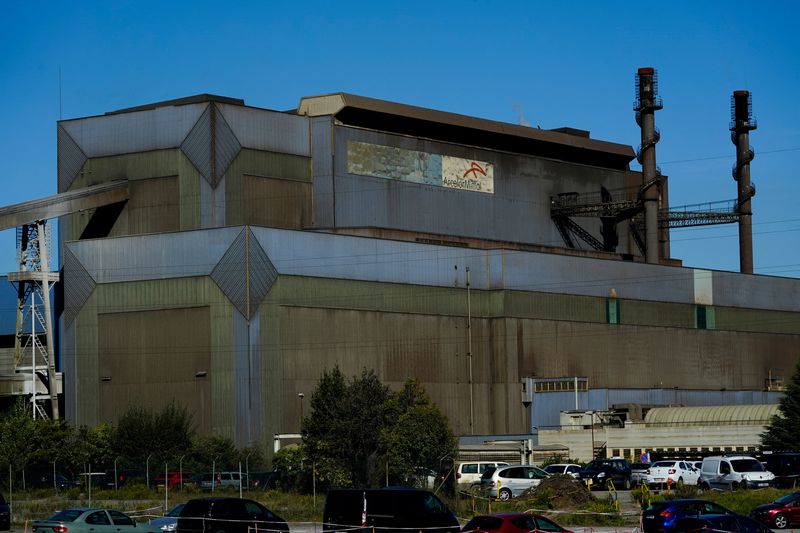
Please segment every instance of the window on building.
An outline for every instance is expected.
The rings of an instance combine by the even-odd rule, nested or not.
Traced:
[[[612,324],[620,324],[620,301],[616,298],[607,298],[606,301],[607,319],[607,323]]]
[[[696,329],[715,329],[715,317],[714,308],[711,306],[701,305],[697,305],[695,309],[696,311]]]

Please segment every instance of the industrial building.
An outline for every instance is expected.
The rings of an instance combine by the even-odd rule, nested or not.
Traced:
[[[460,435],[536,434],[539,428],[559,426],[561,410],[613,410],[617,404],[674,405],[669,396],[681,397],[677,405],[774,404],[783,376],[789,377],[800,356],[800,280],[752,274],[748,132],[754,127],[747,94],[734,110],[732,130],[737,140],[738,201],[724,210],[706,212],[669,206],[667,182],[656,167],[654,112],[661,108],[654,70],[639,69],[635,118],[642,126],[641,173],[629,168],[637,154],[631,146],[592,138],[589,132],[572,128],[541,130],[347,94],[303,97],[295,110],[275,111],[247,106],[243,100],[206,94],[58,122],[58,196],[103,187],[119,194],[93,207],[61,213],[59,233],[64,302],[59,324],[65,417],[80,425],[112,420],[134,403],[158,408],[174,400],[190,408],[201,433],[229,436],[239,445],[262,444],[269,450],[274,434],[297,433],[304,394],[311,394],[322,371],[337,364],[347,376],[372,368],[392,388],[417,377]],[[686,268],[669,253],[669,227],[731,222],[740,224],[741,273]]]

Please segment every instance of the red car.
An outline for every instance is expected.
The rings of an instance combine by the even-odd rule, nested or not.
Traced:
[[[545,532],[552,532],[573,533],[563,528],[551,520],[538,515],[522,513],[505,513],[507,514],[485,515],[477,515],[462,528],[462,533],[470,532],[485,533],[522,533]]]
[[[776,529],[784,529],[794,525],[800,524],[800,492],[793,492],[778,499],[774,502],[756,507],[751,511],[751,518],[755,519],[764,524]]]
[[[187,471],[169,471],[166,478],[163,473],[154,480],[156,486],[167,484],[169,489],[172,490],[178,488],[182,488],[183,485],[191,482],[191,472]]]

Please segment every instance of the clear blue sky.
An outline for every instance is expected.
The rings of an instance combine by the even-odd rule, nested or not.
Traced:
[[[0,148],[3,164],[1,206],[56,193],[56,120],[97,114],[124,107],[206,92],[242,98],[250,105],[282,110],[296,107],[300,96],[342,91],[508,122],[523,121],[544,128],[567,126],[591,130],[592,137],[636,146],[640,139],[632,108],[635,70],[644,65],[658,68],[664,107],[655,117],[663,137],[656,150],[660,167],[670,178],[670,199],[673,206],[735,198],[736,187],[730,173],[735,154],[728,133],[731,91],[749,88],[759,126],[750,139],[757,152],[751,172],[758,191],[754,201],[754,264],[757,273],[800,277],[800,107],[797,96],[800,85],[800,2],[576,2],[343,2],[7,2],[3,4],[3,30],[0,34],[0,95],[4,104]],[[672,231],[672,255],[689,266],[738,271],[737,226]],[[0,273],[16,270],[14,231],[0,232]],[[59,102],[59,68],[61,72],[61,106]]]

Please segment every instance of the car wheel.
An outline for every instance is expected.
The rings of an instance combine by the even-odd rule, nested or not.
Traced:
[[[626,478],[623,483],[623,486],[624,490],[630,490],[632,486],[631,480],[627,478]]]
[[[506,488],[504,488],[499,491],[499,499],[503,501],[507,501],[511,499],[512,498],[512,494],[510,490]]]
[[[682,477],[679,477],[678,481],[677,479],[677,484],[678,486],[682,486],[684,483],[684,481]]]
[[[778,514],[773,518],[773,523],[776,529],[785,529],[789,525],[786,515],[782,514]]]
[[[740,488],[740,484],[737,482],[732,482],[731,485],[731,490],[733,490],[734,491],[739,489]]]
[[[710,485],[706,482],[700,482],[698,486],[701,491],[706,491],[710,490]]]

